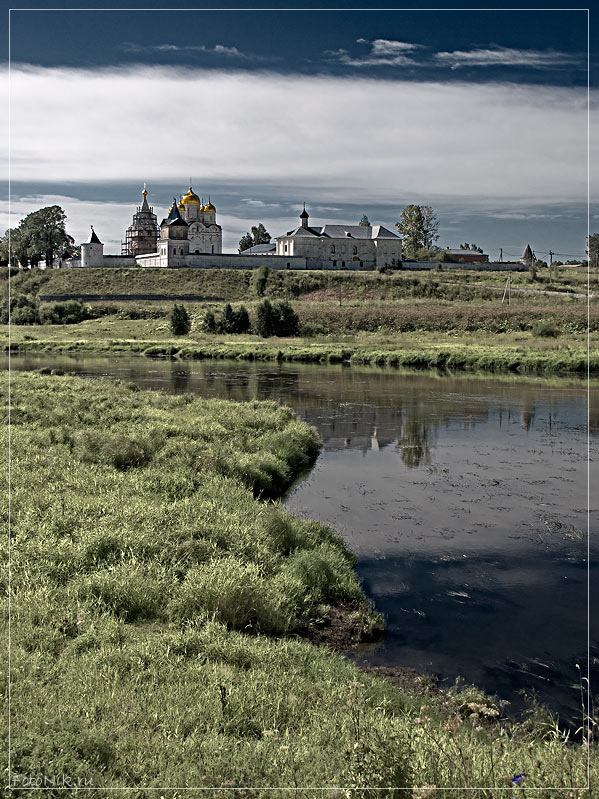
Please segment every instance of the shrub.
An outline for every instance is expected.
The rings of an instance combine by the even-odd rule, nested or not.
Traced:
[[[299,331],[299,318],[289,303],[284,301],[274,305],[275,319],[276,335],[284,337],[293,336],[297,335]]]
[[[201,322],[201,331],[209,333],[215,333],[217,329],[215,316],[212,311],[207,311],[204,315]]]
[[[273,311],[273,307],[269,300],[265,300],[261,304],[257,306],[254,327],[256,334],[266,338],[275,335],[275,324]]]
[[[554,338],[560,336],[560,332],[552,323],[542,321],[535,324],[532,329],[533,335],[540,337]]]
[[[80,301],[72,300],[63,302],[59,302],[44,306],[40,310],[39,316],[42,324],[76,324],[92,317],[91,309],[83,305]]]
[[[537,279],[537,265],[533,262],[531,262],[529,269],[529,280],[534,283]]]
[[[264,296],[269,277],[271,270],[266,266],[261,266],[259,269],[255,270],[253,281],[253,290],[257,296]]]
[[[265,300],[256,308],[256,318],[254,324],[254,329],[257,334],[263,337],[277,336],[286,337],[298,335],[299,331],[299,318],[289,303],[285,301],[278,302],[273,305],[269,300]]]
[[[246,308],[242,304],[238,311],[234,311],[228,302],[224,308],[220,319],[216,323],[216,332],[228,334],[239,334],[247,332],[250,327],[250,322],[248,313]]]
[[[0,309],[0,323],[5,324],[11,323],[17,325],[30,325],[39,323],[39,314],[37,300],[32,296],[27,294],[13,293],[9,301],[6,296]]]
[[[13,325],[33,325],[39,323],[39,316],[35,307],[27,306],[20,306],[22,307],[15,308],[11,315],[10,320]]]
[[[184,306],[175,304],[170,315],[170,325],[172,332],[176,335],[186,335],[191,330],[191,320]]]
[[[236,328],[237,328],[235,332],[240,333],[245,333],[249,331],[250,327],[250,321],[248,312],[246,308],[242,304],[236,314]]]

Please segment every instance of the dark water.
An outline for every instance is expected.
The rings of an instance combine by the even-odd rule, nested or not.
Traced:
[[[88,375],[112,375],[153,388],[240,400],[272,398],[284,402],[319,431],[325,446],[312,472],[290,491],[285,504],[293,513],[331,523],[358,556],[358,570],[366,591],[387,618],[386,640],[360,656],[373,665],[401,665],[436,674],[450,683],[459,675],[521,708],[523,691],[533,695],[559,715],[564,725],[580,725],[579,666],[587,674],[588,583],[590,577],[590,660],[592,684],[599,676],[599,600],[593,588],[597,571],[597,536],[587,532],[589,502],[591,522],[596,522],[597,492],[587,490],[587,461],[591,458],[591,482],[597,457],[599,424],[598,392],[581,382],[443,376],[381,369],[213,362],[186,363],[132,358],[24,357],[12,357],[12,369],[31,369],[46,365]],[[589,398],[590,440],[586,433]]]

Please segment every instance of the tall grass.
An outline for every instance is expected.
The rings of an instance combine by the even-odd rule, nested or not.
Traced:
[[[74,796],[78,785],[130,796],[183,795],[183,788],[219,788],[219,796],[261,796],[264,788],[292,789],[300,797],[304,788],[326,788],[329,796],[346,796],[345,788],[379,788],[377,796],[393,796],[392,788],[414,786],[414,796],[449,787],[442,796],[458,796],[458,787],[488,786],[487,796],[502,796],[514,773],[527,772],[527,788],[585,785],[585,748],[566,743],[555,727],[537,719],[521,726],[498,722],[495,703],[475,691],[396,690],[389,682],[359,672],[353,664],[298,637],[335,604],[342,604],[366,623],[374,617],[354,575],[352,558],[335,532],[316,522],[301,521],[254,496],[277,496],[319,450],[315,433],[276,403],[233,403],[139,391],[129,384],[22,373],[12,376],[11,637],[11,771],[4,774],[14,796]]]

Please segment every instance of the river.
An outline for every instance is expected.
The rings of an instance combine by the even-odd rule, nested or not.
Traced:
[[[599,678],[599,596],[587,591],[597,573],[597,537],[588,530],[588,517],[596,523],[597,493],[587,489],[587,462],[597,462],[599,423],[599,392],[580,381],[488,377],[406,372],[388,369],[265,363],[158,361],[141,358],[50,356],[12,356],[12,369],[36,369],[45,366],[88,376],[106,375],[136,382],[143,387],[239,400],[273,398],[292,407],[299,417],[316,427],[324,444],[314,468],[289,491],[284,504],[294,514],[324,521],[337,529],[358,557],[357,569],[365,590],[387,619],[385,640],[361,653],[358,660],[374,665],[412,667],[451,683],[459,676],[509,701],[516,712],[523,708],[523,692],[535,696],[573,730],[581,724],[579,669]],[[589,610],[591,623],[589,648],[587,638]],[[587,437],[587,410],[591,429]]]

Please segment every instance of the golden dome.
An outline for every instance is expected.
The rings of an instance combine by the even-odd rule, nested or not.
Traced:
[[[185,207],[182,200],[178,203],[177,207],[180,213],[184,211],[185,209]]]
[[[206,212],[216,212],[216,208],[214,206],[211,202],[209,197],[209,202],[202,209]]]
[[[194,204],[201,205],[199,197],[195,194],[190,186],[188,193],[183,196],[181,200],[181,204],[185,205],[190,204]]]

